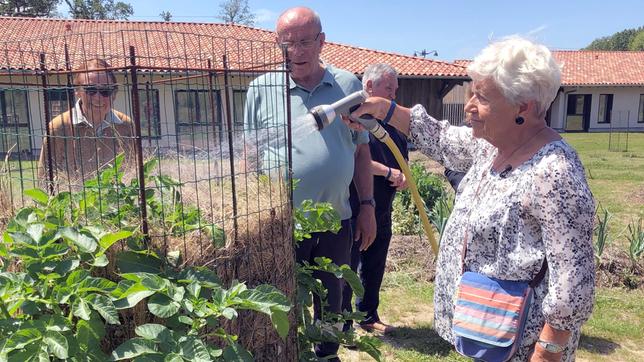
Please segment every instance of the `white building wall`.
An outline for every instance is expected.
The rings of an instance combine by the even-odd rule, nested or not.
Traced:
[[[152,88],[159,91],[160,138],[153,138],[149,143],[146,137],[143,141],[145,147],[175,148],[177,144],[177,132],[175,110],[175,91],[192,89],[205,90],[209,87],[206,77],[187,80],[180,80],[179,78],[186,75],[175,75],[171,76],[167,74],[148,74],[140,73],[138,77],[139,84],[152,83]],[[12,77],[0,77],[1,88],[11,90],[19,89],[27,91],[32,154],[38,155],[42,146],[43,137],[46,133],[44,89],[41,85],[42,80],[40,76]],[[219,91],[218,113],[219,124],[225,129],[227,122],[224,110],[228,96],[232,95],[232,90],[245,90],[250,82],[256,75],[232,75],[229,84],[230,91],[228,95],[224,91],[224,82],[223,75],[212,78],[213,89]],[[120,111],[133,118],[133,111],[131,92],[131,80],[122,73],[117,75],[119,90],[114,100],[113,108]],[[66,76],[50,76],[48,80],[48,86],[52,88],[65,88],[67,84]],[[234,112],[232,102],[230,111]],[[63,109],[68,109],[66,104]]]
[[[638,123],[639,105],[640,94],[644,94],[644,87],[564,87],[564,92],[560,92],[555,100],[552,107],[551,120],[551,126],[556,129],[561,130],[565,130],[565,125],[567,109],[567,94],[591,94],[591,108],[589,126],[589,132],[601,132],[613,130],[626,131],[627,129],[633,131],[644,131],[644,123]],[[613,102],[611,123],[599,123],[599,102],[601,94],[613,94]]]

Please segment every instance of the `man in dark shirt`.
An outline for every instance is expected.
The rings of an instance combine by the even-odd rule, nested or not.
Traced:
[[[405,176],[400,170],[400,166],[387,146],[370,135],[371,169],[373,176],[373,183],[377,229],[376,240],[370,245],[366,245],[360,240],[354,241],[351,258],[351,267],[359,273],[365,292],[363,298],[356,298],[356,306],[359,311],[366,313],[366,319],[359,324],[362,328],[368,331],[376,331],[384,334],[392,331],[393,327],[382,322],[378,314],[379,296],[380,288],[383,278],[388,250],[392,234],[392,220],[391,216],[392,204],[396,191],[407,187]],[[389,65],[380,63],[371,65],[365,70],[362,82],[364,90],[372,96],[378,96],[393,100],[398,87],[397,72]],[[386,119],[380,122],[388,132],[405,158],[408,159],[407,139],[394,128],[386,124],[388,120]],[[354,219],[359,215],[359,207],[358,196],[352,184],[351,189],[351,201]],[[344,290],[343,303],[343,309],[351,310],[351,288],[347,285]]]

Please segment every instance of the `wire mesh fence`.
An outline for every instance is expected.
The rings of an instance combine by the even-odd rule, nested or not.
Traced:
[[[167,255],[179,255],[180,265],[205,266],[217,271],[224,283],[239,279],[252,286],[264,283],[272,284],[293,298],[295,291],[288,153],[271,163],[260,162],[268,144],[283,150],[289,149],[290,120],[282,120],[260,130],[244,123],[245,96],[250,82],[261,73],[288,80],[281,52],[273,42],[237,39],[167,31],[123,31],[68,34],[55,37],[0,42],[0,152],[4,159],[0,176],[0,199],[4,222],[19,208],[30,204],[29,189],[41,188],[61,202],[68,203],[75,221],[81,224],[99,223],[114,228],[136,229],[145,235],[149,247]],[[294,332],[285,342],[276,336],[269,320],[245,314],[228,327],[240,335],[240,341],[260,359],[294,359]],[[288,115],[288,87],[254,83],[253,87],[279,87],[269,91],[275,96],[261,104],[272,113]]]
[[[631,115],[630,111],[623,111],[619,110],[617,111],[612,111],[611,114],[609,132],[609,145],[608,147],[609,151],[618,152],[628,152],[628,147],[629,135],[631,131],[631,121],[630,119]]]

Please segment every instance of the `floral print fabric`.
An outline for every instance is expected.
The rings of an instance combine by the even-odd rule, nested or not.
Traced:
[[[490,168],[498,150],[485,140],[473,138],[471,129],[466,127],[451,127],[447,121],[438,121],[429,116],[422,106],[414,106],[411,115],[410,140],[423,153],[451,169],[467,173],[457,191],[454,207],[441,240],[440,251],[437,259],[434,302],[435,314],[435,328],[442,337],[453,344],[455,340],[451,330],[455,292],[461,273],[462,250],[466,236],[468,248],[465,263],[466,269],[504,280],[531,280],[539,272],[545,256],[548,263],[548,274],[535,289],[535,298],[527,320],[523,341],[512,361],[527,361],[545,321],[557,329],[570,330],[572,334],[564,354],[564,361],[574,360],[574,353],[578,343],[581,325],[589,318],[592,310],[594,291],[594,260],[591,240],[595,205],[585,178],[584,169],[574,149],[563,140],[547,143],[530,159],[511,171],[499,173]]]

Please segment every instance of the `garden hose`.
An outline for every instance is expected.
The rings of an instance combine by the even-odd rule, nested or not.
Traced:
[[[418,210],[422,225],[430,243],[434,255],[438,257],[438,244],[434,235],[425,207],[410,169],[395,143],[391,138],[389,134],[380,124],[376,119],[369,115],[363,115],[361,118],[351,119],[358,122],[381,142],[382,142],[391,150],[407,180],[414,204]],[[322,131],[327,126],[334,122],[337,114],[348,116],[353,111],[369,97],[368,93],[363,90],[352,93],[332,104],[328,105],[319,105],[311,109],[302,122],[306,124],[313,124],[318,131]]]
[[[425,205],[421,197],[411,171],[406,161],[398,148],[386,130],[376,122],[376,124],[379,126],[369,130],[377,139],[385,144],[390,150],[394,156],[406,178],[408,186],[412,196],[412,199],[418,211],[424,231],[428,238],[433,252],[435,256],[438,256],[438,245],[429,220],[425,207]]]

